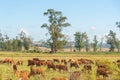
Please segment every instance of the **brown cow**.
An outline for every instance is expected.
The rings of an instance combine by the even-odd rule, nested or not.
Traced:
[[[35,61],[33,60],[28,60],[28,66],[32,66],[35,65]]]
[[[62,58],[61,63],[65,63],[63,64],[67,65],[67,62],[64,58],[63,60]]]
[[[61,73],[61,70],[65,71],[69,71],[68,70],[67,66],[63,64],[58,64],[60,65],[56,65],[56,67]]]
[[[89,74],[92,69],[92,66],[89,64],[85,64],[83,68],[84,68],[83,71],[88,71]]]
[[[55,62],[59,63],[60,62],[59,59],[53,59],[53,62]]]
[[[39,61],[39,58],[32,58],[34,59],[32,60]]]
[[[26,71],[20,71],[19,74],[19,80],[29,80],[28,73],[28,71],[24,70]]]
[[[56,66],[52,63],[53,64],[49,63],[51,64],[47,64],[47,69],[51,69],[56,70]]]
[[[97,74],[98,76],[101,75],[104,77],[108,77],[108,74],[106,68],[98,68],[97,70]]]
[[[22,65],[23,63],[23,61],[22,60],[18,60],[16,63],[16,65]]]
[[[33,76],[37,74],[39,74],[43,76],[44,78],[44,70],[41,68],[36,68],[32,66],[30,68],[30,72],[28,76],[29,77]]]
[[[19,76],[19,72],[17,68],[17,65],[14,64],[13,67],[14,74],[18,77]]]
[[[77,61],[73,61],[75,62],[70,62],[70,67],[73,68],[71,67],[79,68],[79,63],[78,65]]]

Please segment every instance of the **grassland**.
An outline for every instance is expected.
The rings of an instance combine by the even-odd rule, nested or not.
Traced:
[[[20,71],[21,70],[27,70],[29,72],[31,67],[27,66],[27,60],[30,59],[34,58],[38,58],[42,60],[51,60],[55,58],[58,59],[67,59],[65,60],[74,59],[76,60],[82,58],[89,59],[95,61],[99,59],[99,60],[103,61],[102,63],[108,64],[111,71],[112,71],[112,75],[110,75],[110,77],[103,80],[120,80],[120,69],[117,67],[118,66],[113,64],[113,61],[115,61],[119,59],[120,59],[120,53],[107,53],[103,52],[91,53],[93,52],[85,53],[86,52],[78,53],[71,53],[73,52],[51,54],[45,53],[30,53],[14,52],[5,52],[1,51],[0,54],[0,60],[4,60],[6,58],[11,58],[15,60],[15,61],[19,60],[23,60],[24,61],[23,65],[18,66],[18,70]],[[38,75],[35,76],[30,78],[30,80],[51,80],[52,77],[64,77],[68,78],[70,76],[70,72],[77,71],[81,71],[84,65],[80,65],[80,68],[77,69],[73,68],[69,68],[69,72],[62,72],[50,70],[48,70],[46,66],[41,66],[45,71],[45,78],[43,79],[44,78]],[[0,80],[18,80],[18,76],[17,78],[13,72],[12,65],[4,64],[0,64]],[[97,68],[95,64],[92,64],[92,71],[89,73],[83,72],[79,79],[80,80],[96,80],[96,70]],[[58,64],[57,62],[56,64]]]

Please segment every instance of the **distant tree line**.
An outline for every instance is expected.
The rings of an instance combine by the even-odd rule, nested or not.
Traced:
[[[16,51],[29,50],[31,42],[31,41],[30,37],[27,37],[25,33],[22,31],[21,32],[18,36],[15,37],[17,38],[10,39],[8,35],[6,34],[7,35],[2,35],[4,34],[0,33],[0,50],[5,51]]]
[[[48,9],[45,13],[44,11],[44,15],[47,16],[48,20],[48,23],[45,23],[41,25],[41,28],[46,28],[48,30],[49,38],[46,45],[50,47],[51,51],[49,52],[54,53],[55,53],[59,50],[64,48],[64,47],[67,43],[68,40],[66,36],[62,33],[63,29],[71,25],[69,24],[71,23],[66,22],[67,18],[68,17],[63,16],[62,12],[60,11],[56,11],[53,9]],[[16,51],[29,50],[29,49],[31,45],[31,38],[26,35],[22,30],[21,32],[16,38],[12,39],[9,38],[8,35],[4,35],[4,37],[2,33],[0,33],[0,49],[3,50],[12,51]],[[75,32],[74,36],[74,40],[75,46],[74,46],[79,52],[84,48],[86,51],[87,52],[92,48],[95,53],[98,49],[98,42],[97,37],[95,34],[93,40],[91,43],[88,36],[86,32]],[[119,53],[120,51],[120,40],[116,37],[116,33],[114,31],[110,30],[108,34],[108,35],[105,36],[106,40],[106,42],[110,47],[109,46],[109,51],[112,52],[116,49],[117,49]],[[99,47],[101,52],[103,42],[103,38],[101,38],[101,41]],[[120,29],[120,22],[116,22],[116,26]],[[71,47],[73,46],[71,45],[70,45]]]
[[[87,32],[80,33],[82,32],[77,32],[74,34],[75,40],[75,48],[80,52],[82,48],[85,48],[87,53],[91,47],[92,49],[93,47],[93,51],[96,52],[98,48],[97,44],[98,46],[98,43],[97,36],[95,35],[92,43],[89,42],[89,39],[86,33]],[[116,33],[111,30],[110,30],[108,35],[105,36],[106,40],[106,42],[110,47],[109,48],[109,52],[114,52],[115,48],[119,51],[117,52],[120,52],[120,40],[116,37]],[[101,38],[100,47],[99,45],[100,48],[100,52],[102,47],[103,42],[103,38]],[[116,22],[116,26],[120,29],[120,22]]]

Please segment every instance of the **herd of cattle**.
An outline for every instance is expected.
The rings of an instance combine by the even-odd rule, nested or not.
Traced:
[[[94,60],[87,59],[83,59],[83,58],[75,60],[76,59],[70,59],[68,60],[64,59],[60,59],[44,60],[40,60],[39,58],[35,58],[27,60],[27,65],[25,65],[30,67],[29,71],[25,70],[18,70],[18,66],[23,65],[24,61],[20,60],[16,61],[12,59],[8,58],[7,58],[3,60],[0,60],[0,64],[11,64],[13,69],[12,69],[14,74],[15,74],[16,77],[18,77],[18,80],[30,80],[30,78],[35,76],[38,75],[44,79],[45,80],[47,80],[44,78],[48,75],[46,75],[46,70],[45,70],[40,66],[45,66],[47,70],[50,70],[54,72],[55,71],[59,71],[61,73],[68,73],[70,74],[69,77],[65,78],[67,77],[61,77],[57,76],[50,79],[51,80],[81,80],[80,76],[84,73],[86,72],[90,74],[91,74],[91,72],[93,68],[92,64],[93,66],[94,64],[97,68],[96,71],[96,75],[97,79],[95,80],[104,80],[110,76],[108,75],[112,75],[112,72],[107,64],[103,63],[100,62],[100,60],[92,61]],[[116,60],[118,61],[114,61],[113,64],[118,66],[119,68],[120,66],[120,60]],[[77,71],[74,71],[70,72],[70,68],[71,69],[73,68]],[[80,65],[83,65],[83,68],[82,69],[78,69],[82,66]]]

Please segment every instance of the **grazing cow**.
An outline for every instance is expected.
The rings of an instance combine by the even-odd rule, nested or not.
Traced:
[[[116,63],[120,69],[120,60],[119,58],[116,62]]]
[[[77,61],[73,61],[75,62],[70,62],[70,67],[73,68],[71,67],[79,68],[79,63],[78,65]]]
[[[92,70],[92,66],[87,64],[84,65],[84,70],[86,71],[87,69],[88,73]]]
[[[58,64],[60,65],[56,65],[56,67],[61,73],[61,70],[65,71],[69,71],[68,70],[67,66],[63,64]]]
[[[67,62],[64,58],[63,60],[62,58],[61,63],[65,63],[63,64],[67,65]]]
[[[22,60],[18,60],[16,63],[16,65],[22,65],[23,63],[23,61]]]
[[[70,78],[69,80],[78,80],[80,76],[81,72],[79,71],[73,71],[75,72],[71,73]]]
[[[93,61],[88,59],[78,59],[78,61],[80,61],[84,64],[93,64]]]
[[[59,63],[60,62],[59,59],[53,59],[53,62],[55,62]]]
[[[30,72],[28,76],[30,79],[30,77],[35,75],[38,74],[42,75],[44,78],[44,70],[41,68],[36,68],[32,66],[30,68]]]
[[[17,65],[14,64],[13,66],[13,70],[16,71],[17,71]]]
[[[66,78],[62,78],[54,77],[50,80],[68,80]]]
[[[48,60],[47,59],[46,64],[53,64],[53,61],[52,60]]]
[[[13,67],[14,74],[18,77],[19,76],[19,72],[17,68],[17,65],[14,64]]]
[[[34,59],[32,60],[39,61],[39,58],[32,58]]]
[[[98,68],[97,70],[97,74],[98,76],[101,75],[104,77],[108,77],[108,74],[106,68]]]
[[[44,65],[45,66],[46,65],[46,61],[44,60],[40,60],[39,63],[40,61],[40,65]]]
[[[33,60],[28,60],[28,66],[32,66],[35,65],[35,61]]]
[[[51,64],[47,64],[47,69],[51,69],[56,70],[56,68],[54,64],[53,63]]]
[[[28,73],[28,71],[24,70],[26,71],[20,71],[19,74],[19,80],[29,80]]]
[[[10,64],[14,64],[14,60],[12,59],[7,58],[2,62],[5,63]]]

